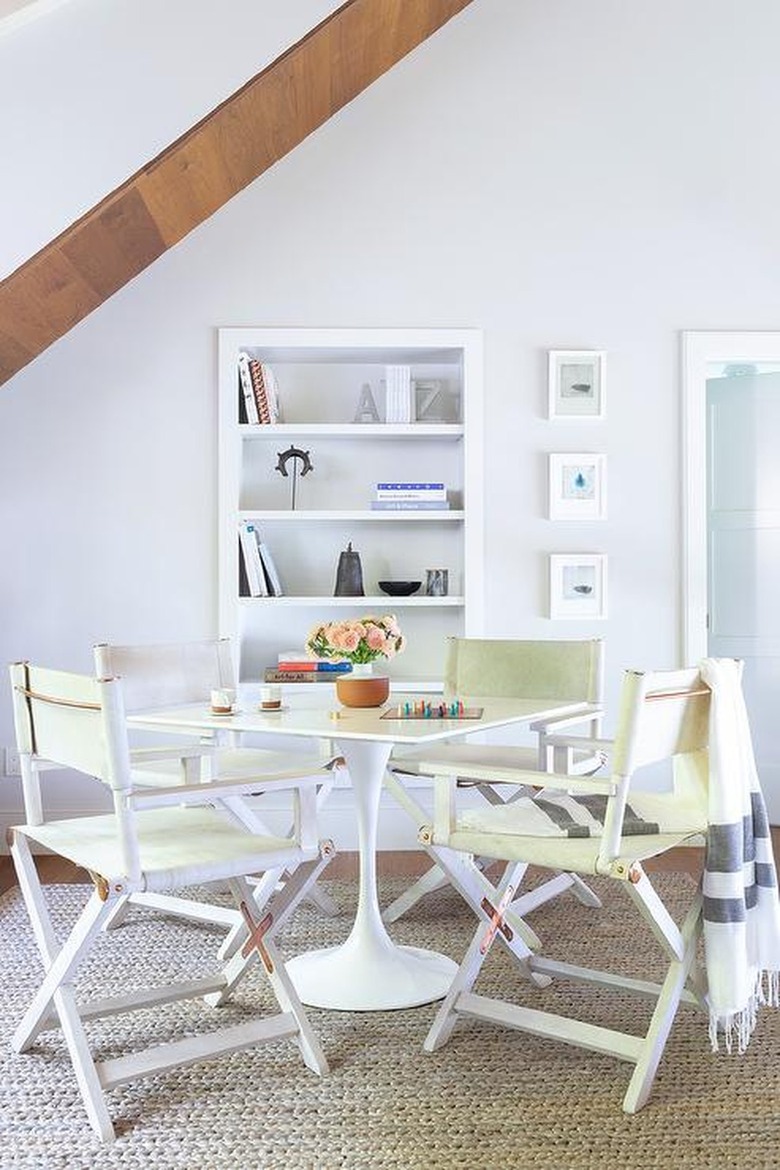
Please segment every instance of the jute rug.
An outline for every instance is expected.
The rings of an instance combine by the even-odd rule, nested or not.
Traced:
[[[631,1066],[610,1058],[478,1023],[461,1022],[448,1046],[431,1056],[421,1050],[435,1006],[376,1014],[309,1011],[332,1068],[322,1081],[304,1067],[289,1041],[114,1089],[109,1100],[120,1138],[105,1148],[90,1131],[58,1032],[45,1033],[31,1054],[13,1055],[7,1040],[41,978],[40,963],[18,890],[0,897],[0,1166],[5,1170],[119,1170],[123,1168],[207,1170],[429,1170],[571,1170],[621,1167],[754,1170],[780,1166],[780,1012],[765,1009],[746,1055],[710,1054],[704,1018],[686,1006],[679,1013],[647,1108],[630,1118],[620,1108]],[[209,928],[135,913],[121,929],[102,939],[80,978],[110,994],[130,984],[162,983],[182,972],[211,965],[218,933]],[[587,910],[567,894],[537,911],[532,920],[549,953],[575,961],[612,962],[639,976],[658,975],[657,948],[626,897],[599,911]],[[647,1019],[645,1001],[562,984],[540,994],[520,983],[496,947],[477,987],[535,1004],[572,1002],[582,1018],[628,1028]],[[392,929],[398,942],[431,946],[460,959],[470,936],[472,917],[454,891],[432,895]],[[103,1056],[138,1042],[172,1038],[207,1020],[211,1010],[197,1002],[105,1021],[90,1028]],[[349,928],[354,885],[334,882],[329,886],[344,912],[331,921],[302,906],[282,942],[285,955],[341,940]],[[258,971],[242,987],[236,1004],[216,1012],[220,1023],[237,1021],[271,1002]],[[83,887],[52,886],[59,929],[64,929],[83,901]],[[660,875],[655,882],[674,910],[692,879],[682,875]],[[387,903],[402,886],[384,882],[381,899]]]

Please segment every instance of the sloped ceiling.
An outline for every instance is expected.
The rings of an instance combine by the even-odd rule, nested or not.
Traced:
[[[0,386],[283,156],[473,0],[349,0],[311,32],[0,283]]]

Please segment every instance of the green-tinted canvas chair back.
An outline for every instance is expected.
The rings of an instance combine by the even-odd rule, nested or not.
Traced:
[[[480,696],[574,700],[597,702],[601,699],[603,687],[603,640],[528,640],[465,638],[448,638],[445,661],[444,688],[446,696]]]

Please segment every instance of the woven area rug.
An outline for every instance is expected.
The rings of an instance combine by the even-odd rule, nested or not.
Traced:
[[[89,1128],[58,1032],[45,1033],[31,1054],[14,1055],[7,1040],[41,978],[40,964],[20,895],[14,890],[0,898],[0,1037],[0,1167],[36,1170],[119,1170],[123,1168],[207,1170],[420,1170],[599,1169],[616,1167],[756,1170],[780,1166],[780,1012],[764,1010],[746,1055],[710,1054],[705,1018],[686,1006],[679,1013],[647,1107],[630,1118],[620,1108],[632,1066],[608,1057],[482,1024],[461,1021],[449,1044],[432,1056],[421,1049],[436,1006],[381,1013],[343,1013],[309,1009],[332,1069],[322,1080],[305,1068],[289,1041],[119,1087],[109,1097],[119,1138],[113,1146],[103,1146]],[[128,984],[153,984],[212,965],[218,931],[135,911],[123,927],[102,938],[79,979],[115,994]],[[657,947],[627,898],[619,898],[602,911],[586,910],[568,893],[532,915],[548,953],[574,961],[612,962],[637,976],[658,975]],[[519,983],[508,960],[495,947],[477,987],[539,1005],[570,1002],[583,1019],[629,1028],[646,1020],[648,1005],[641,999],[560,984],[541,993]],[[397,942],[431,946],[460,959],[470,936],[472,917],[457,895],[449,889],[429,897],[392,928]],[[175,1037],[207,1019],[211,1010],[196,1002],[134,1014],[90,1026],[103,1056],[130,1048],[141,1032],[144,1042]],[[286,956],[341,940],[348,931],[356,887],[348,882],[326,883],[343,910],[337,919],[326,919],[307,906],[300,908],[282,941]],[[236,1003],[212,1014],[232,1023],[272,1003],[258,970],[242,986]],[[61,885],[52,890],[58,929],[64,929],[83,902],[84,887]],[[682,905],[690,877],[663,874],[655,880],[673,910]],[[383,882],[380,897],[385,905],[403,887],[399,882]]]

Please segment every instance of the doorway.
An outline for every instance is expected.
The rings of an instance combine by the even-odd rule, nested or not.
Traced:
[[[685,662],[695,662],[705,655],[737,657],[745,660],[744,684],[759,774],[772,824],[780,823],[780,453],[780,332],[730,333],[684,333],[683,338],[684,569],[683,576],[683,646]]]

